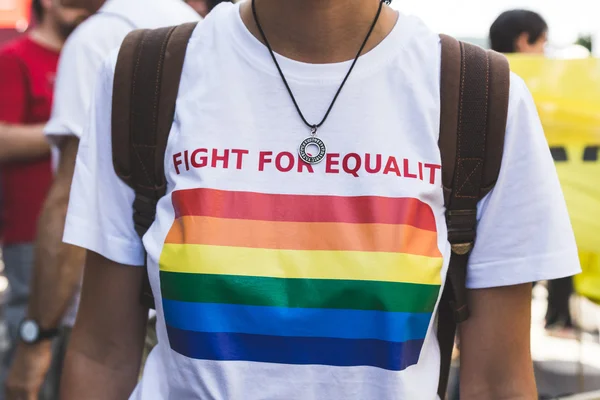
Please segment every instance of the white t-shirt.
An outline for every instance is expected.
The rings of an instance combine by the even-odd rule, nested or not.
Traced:
[[[196,30],[190,42],[179,93],[176,114],[165,157],[168,193],[158,204],[157,219],[144,238],[152,287],[156,298],[159,344],[149,357],[143,377],[131,399],[306,400],[436,399],[440,355],[433,320],[450,253],[446,230],[438,148],[440,52],[439,38],[418,20],[401,15],[394,29],[376,48],[361,57],[319,135],[329,148],[326,159],[315,167],[300,163],[295,149],[310,133],[299,117],[266,48],[243,26],[238,5],[220,5]],[[504,160],[497,186],[480,205],[478,239],[469,267],[468,287],[482,288],[522,283],[577,274],[579,268],[575,242],[551,156],[531,97],[523,81],[513,74]],[[95,251],[116,262],[136,266],[144,264],[144,252],[131,220],[133,191],[116,177],[111,159],[111,92],[116,56],[111,57],[103,69],[88,130],[80,145],[64,241]],[[280,64],[308,121],[321,119],[349,66],[349,62],[316,66],[279,57]]]
[[[98,72],[103,62],[113,49],[117,48],[128,33],[134,29],[143,28],[157,28],[199,20],[198,14],[182,0],[108,0],[98,12],[79,26],[67,40],[61,54],[57,73],[53,106],[50,120],[45,128],[46,135],[54,136],[71,135],[80,137],[89,118],[88,113],[93,94]]]
[[[68,39],[61,53],[57,73],[51,117],[45,128],[45,133],[50,139],[52,144],[56,144],[60,137],[73,135],[80,138],[89,119],[89,110],[94,94],[94,88],[98,74],[103,62],[109,55],[111,51],[118,47],[129,32],[137,28],[156,28],[199,20],[198,14],[182,0],[108,0],[98,12],[80,25]],[[63,320],[63,324],[70,326],[74,324],[77,310],[78,293]],[[56,146],[53,146],[53,163],[55,167],[58,163],[59,153]]]

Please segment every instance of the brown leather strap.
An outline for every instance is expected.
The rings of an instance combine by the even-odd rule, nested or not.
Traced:
[[[133,218],[137,233],[142,238],[154,221],[158,201],[166,194],[166,180],[164,172],[164,155],[175,112],[175,106],[188,42],[197,23],[188,23],[183,25],[152,30],[141,30],[130,33],[123,42],[118,58],[113,91],[113,162],[117,175],[134,189]],[[154,302],[147,275],[142,290],[142,302],[150,308],[154,308]]]
[[[467,302],[466,279],[468,259],[475,242],[477,218],[477,205],[481,198],[493,188],[500,171],[508,107],[509,69],[505,58],[496,53],[488,52],[476,46],[460,42],[442,34],[441,114],[439,143],[442,161],[442,176],[444,191],[448,237],[452,250],[447,276],[438,311],[438,336],[441,358],[438,394],[443,400],[446,391],[457,324],[467,319],[469,315]]]
[[[112,150],[113,164],[116,174],[126,183],[133,188],[131,180],[130,143],[129,129],[130,125],[129,120],[130,116],[131,90],[134,67],[137,60],[138,48],[141,41],[145,33],[145,30],[137,30],[128,34],[121,45],[115,70],[113,85],[112,110]]]
[[[510,81],[510,70],[509,63],[506,57],[494,51],[488,51],[489,61],[490,61],[489,106],[487,135],[485,160],[482,185],[480,197],[483,197],[492,190],[499,176],[501,165],[504,146],[505,132],[507,121],[509,101]]]
[[[461,73],[459,95],[458,125],[456,135],[456,159],[453,182],[452,191],[447,208],[451,210],[471,210],[475,209],[479,200],[482,184],[484,159],[486,155],[486,143],[490,95],[489,90],[489,59],[486,52],[477,46],[461,43],[462,64]],[[466,234],[470,236],[470,232],[451,232],[451,236],[461,235],[457,240],[472,240],[475,238],[467,237],[461,238]]]
[[[441,108],[439,146],[441,150],[442,172],[442,180],[444,191],[445,203],[448,203],[448,199],[451,192],[452,185],[456,160],[456,142],[458,122],[459,100],[461,77],[461,51],[460,42],[450,36],[444,35],[440,35],[442,44],[441,57],[441,79],[440,84]]]

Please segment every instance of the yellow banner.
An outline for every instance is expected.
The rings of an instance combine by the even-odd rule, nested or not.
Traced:
[[[512,70],[525,80],[535,100],[555,162],[568,207],[580,252],[584,273],[576,279],[577,291],[600,302],[600,218],[600,59],[593,58],[572,60],[554,60],[541,57],[523,56],[509,57]]]
[[[580,250],[600,252],[600,59],[557,60],[528,56],[510,56],[511,69],[525,80],[535,100],[549,144],[551,148],[566,199]]]

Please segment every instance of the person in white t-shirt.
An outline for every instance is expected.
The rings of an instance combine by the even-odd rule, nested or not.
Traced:
[[[440,356],[435,330],[435,309],[445,277],[450,253],[439,167],[440,75],[440,38],[417,19],[396,12],[376,0],[257,0],[218,6],[196,29],[189,43],[174,120],[165,155],[167,194],[158,202],[156,220],[140,243],[131,217],[134,192],[116,176],[112,163],[111,110],[116,52],[103,65],[88,126],[79,148],[64,237],[66,242],[89,249],[81,305],[62,383],[63,400],[85,399],[348,400],[436,399]],[[579,271],[576,246],[561,190],[533,100],[521,78],[512,75],[504,158],[497,186],[478,206],[478,238],[467,268],[471,318],[461,326],[463,399],[537,398],[529,345],[531,282],[571,275]],[[156,301],[158,344],[149,356],[141,382],[137,380],[147,310],[140,304],[139,295],[145,261]],[[309,164],[295,154],[300,143],[324,117],[372,23],[375,28],[331,111],[318,129],[317,137],[327,144],[326,155],[320,164]],[[418,165],[428,165],[426,179],[408,179]],[[297,103],[296,107],[273,60],[278,64]],[[386,309],[390,297],[405,310]],[[385,210],[406,210],[406,221],[394,213]]]
[[[41,214],[37,242],[34,280],[44,284],[35,285],[31,295],[27,317],[21,325],[21,341],[12,366],[8,384],[9,399],[36,398],[47,369],[50,358],[50,340],[61,327],[72,328],[75,318],[77,301],[85,254],[80,248],[62,243],[62,239],[71,183],[79,141],[89,118],[88,113],[97,76],[103,61],[113,49],[118,48],[127,33],[137,28],[155,28],[199,20],[198,14],[182,0],[109,0],[104,4],[104,0],[78,0],[78,4],[96,13],[80,26],[69,38],[64,47],[59,61],[51,119],[45,127],[45,133],[51,140],[57,150],[58,163],[55,178]],[[88,185],[91,189],[96,183],[91,180]]]

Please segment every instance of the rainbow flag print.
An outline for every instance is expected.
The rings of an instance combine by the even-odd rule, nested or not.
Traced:
[[[338,366],[371,366],[399,372],[417,363],[440,290],[442,257],[437,245],[435,218],[430,207],[418,199],[368,196],[355,197],[271,194],[207,189],[176,190],[172,195],[175,221],[167,236],[160,260],[160,282],[168,336],[172,350],[193,359]]]

